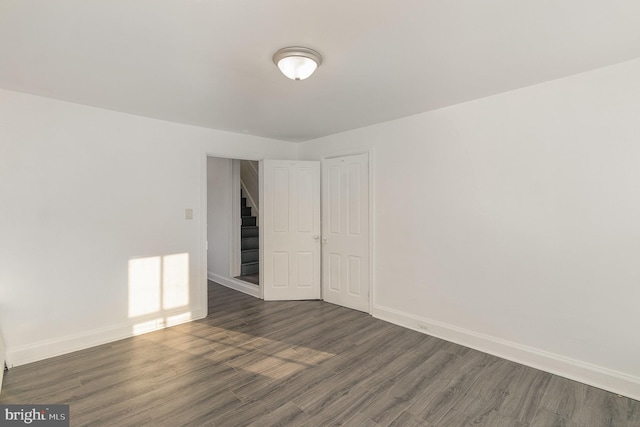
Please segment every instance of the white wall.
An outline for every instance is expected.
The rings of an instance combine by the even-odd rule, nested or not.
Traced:
[[[0,316],[9,365],[17,365],[124,337],[136,332],[154,329],[166,324],[206,316],[206,262],[204,249],[206,232],[206,154],[245,158],[276,157],[289,158],[296,153],[291,143],[171,123],[7,91],[0,90]],[[140,274],[130,279],[129,268],[145,258],[152,260],[147,275],[155,280],[156,260],[169,267],[173,254],[187,254],[188,258],[187,282],[188,304],[171,308],[163,307],[144,315],[131,315],[129,303],[133,299],[129,282],[140,281]],[[193,220],[185,220],[185,208],[193,208]],[[170,271],[164,271],[164,279],[173,277]]]
[[[209,274],[224,276],[228,278],[230,273],[230,230],[233,225],[231,217],[231,191],[232,187],[231,168],[232,160],[218,157],[207,157],[207,186],[208,190],[207,201],[208,225],[207,230],[209,246],[208,253],[208,270]]]
[[[382,318],[640,399],[640,342],[638,338],[640,282],[640,59],[630,62],[427,113],[323,138],[299,145],[299,158],[309,159],[372,148],[374,153],[374,315]]]

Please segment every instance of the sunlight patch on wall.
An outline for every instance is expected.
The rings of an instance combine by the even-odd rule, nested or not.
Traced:
[[[129,261],[129,318],[156,312],[160,311],[161,297],[161,290],[160,286],[161,280],[161,257],[150,257],[144,258],[133,259]]]
[[[129,260],[129,317],[136,317],[160,312],[166,310],[189,306],[189,253],[181,253],[162,256],[139,258]]]
[[[163,309],[169,309],[188,305],[189,301],[189,253],[170,255],[163,257],[163,276],[162,303]]]

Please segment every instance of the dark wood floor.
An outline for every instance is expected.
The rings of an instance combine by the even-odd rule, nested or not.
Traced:
[[[72,425],[119,426],[299,426],[467,426],[640,426],[639,402],[380,321],[361,313],[319,301],[301,302],[265,302],[217,285],[210,285],[210,316],[206,319],[12,369],[6,375],[0,403],[70,403]]]

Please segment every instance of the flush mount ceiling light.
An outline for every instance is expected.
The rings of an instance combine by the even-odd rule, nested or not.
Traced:
[[[311,49],[302,47],[288,47],[278,50],[273,56],[273,61],[285,76],[293,80],[303,80],[311,76],[316,69],[322,64],[322,59],[319,53]]]

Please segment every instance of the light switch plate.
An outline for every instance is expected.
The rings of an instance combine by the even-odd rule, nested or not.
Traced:
[[[193,209],[191,208],[186,208],[185,211],[185,219],[188,220],[192,220],[193,218]]]

